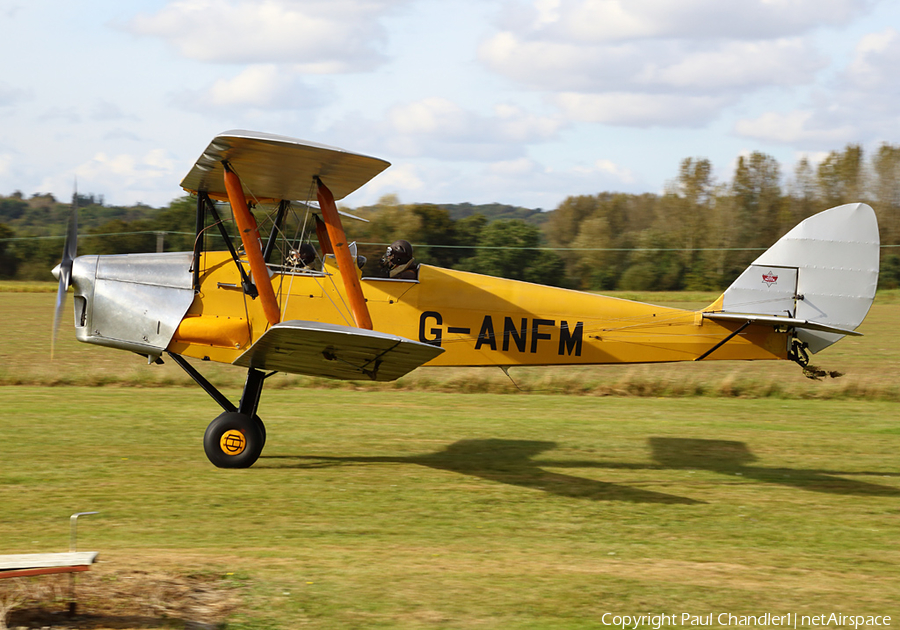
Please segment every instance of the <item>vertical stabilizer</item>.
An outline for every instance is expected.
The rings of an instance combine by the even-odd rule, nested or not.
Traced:
[[[871,207],[861,202],[839,206],[819,213],[801,222],[754,261],[723,295],[722,312],[782,316],[853,330],[861,324],[870,308],[874,297],[878,278],[880,243],[876,217]],[[796,333],[798,339],[806,343],[814,354],[842,338],[841,334],[799,328]]]

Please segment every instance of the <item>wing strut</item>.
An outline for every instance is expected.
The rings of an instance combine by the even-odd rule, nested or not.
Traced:
[[[357,273],[357,267],[349,251],[348,244],[332,193],[318,177],[316,177],[318,200],[326,226],[329,238],[345,287],[352,312],[358,328],[373,330],[373,326]]]
[[[327,226],[318,215],[313,215],[315,219],[317,239],[323,254],[330,254],[335,255],[328,235]]]
[[[237,223],[245,250],[266,318],[273,325],[280,322],[280,309],[278,305],[262,252],[258,227],[255,220],[248,207],[241,183],[236,173],[230,168],[228,164],[223,162],[224,170],[224,180],[230,204]]]

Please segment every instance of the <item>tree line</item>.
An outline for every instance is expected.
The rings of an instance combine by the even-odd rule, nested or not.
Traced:
[[[900,192],[900,146],[884,144],[869,157],[858,144],[832,152],[815,167],[804,157],[788,176],[774,157],[758,152],[739,157],[730,181],[716,182],[709,159],[686,158],[661,194],[602,193],[569,197],[551,211],[499,205],[441,204],[403,204],[394,196],[384,196],[377,204],[350,210],[369,222],[345,219],[345,229],[367,260],[365,274],[375,274],[386,245],[402,237],[414,244],[416,260],[429,264],[552,285],[594,290],[716,290],[727,287],[749,263],[797,223],[819,211],[844,203],[863,201],[872,205],[878,216],[882,246],[880,287],[900,287]],[[162,235],[165,251],[189,251],[193,246],[195,200],[185,196],[162,208],[104,206],[102,198],[80,196],[79,253],[120,253],[156,251]],[[47,195],[22,196],[0,197],[0,278],[46,279],[61,255],[62,241],[43,237],[63,234],[70,206]],[[312,225],[303,209],[295,207],[292,220],[282,231],[291,238],[302,238],[301,227]],[[264,233],[272,209],[256,209]]]
[[[350,223],[347,234],[360,241],[389,242],[399,237],[433,246],[417,249],[417,258],[434,264],[506,277],[589,290],[716,290],[726,288],[756,257],[802,220],[826,208],[857,201],[869,202],[878,216],[882,246],[880,287],[900,287],[900,205],[900,146],[884,144],[868,160],[859,145],[849,145],[842,151],[833,151],[815,167],[804,157],[787,178],[776,159],[759,151],[738,158],[731,181],[716,182],[709,159],[685,158],[662,194],[603,193],[568,197],[553,211],[540,213],[540,221],[532,217],[492,220],[476,213],[453,221],[453,207],[424,204],[401,205],[395,198],[385,197],[378,205],[354,211],[370,220],[368,224]]]

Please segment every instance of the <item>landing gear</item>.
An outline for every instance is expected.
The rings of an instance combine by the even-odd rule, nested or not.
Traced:
[[[264,438],[258,427],[262,426],[262,422],[238,412],[224,412],[211,422],[204,435],[204,449],[209,460],[216,466],[222,468],[246,468],[252,466],[258,458],[264,446]]]
[[[210,462],[221,468],[246,468],[252,466],[260,456],[266,441],[266,429],[263,422],[256,413],[265,379],[276,372],[266,374],[254,368],[249,368],[243,392],[238,407],[233,404],[180,355],[169,352],[166,353],[191,376],[225,411],[210,423],[204,436],[204,449]]]
[[[808,343],[802,342],[796,338],[791,339],[791,346],[788,351],[787,358],[795,362],[802,367],[805,368],[809,365],[810,358],[807,351]]]

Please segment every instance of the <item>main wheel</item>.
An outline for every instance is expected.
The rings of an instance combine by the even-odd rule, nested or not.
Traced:
[[[254,415],[253,419],[256,426],[261,436],[262,442],[261,451],[264,447],[266,442],[267,434],[266,428],[263,422],[258,415]]]
[[[261,453],[264,444],[264,440],[258,427],[258,420],[237,412],[225,412],[220,415],[209,424],[204,436],[204,449],[209,460],[216,466],[222,468],[246,468],[252,466],[256,461]]]

